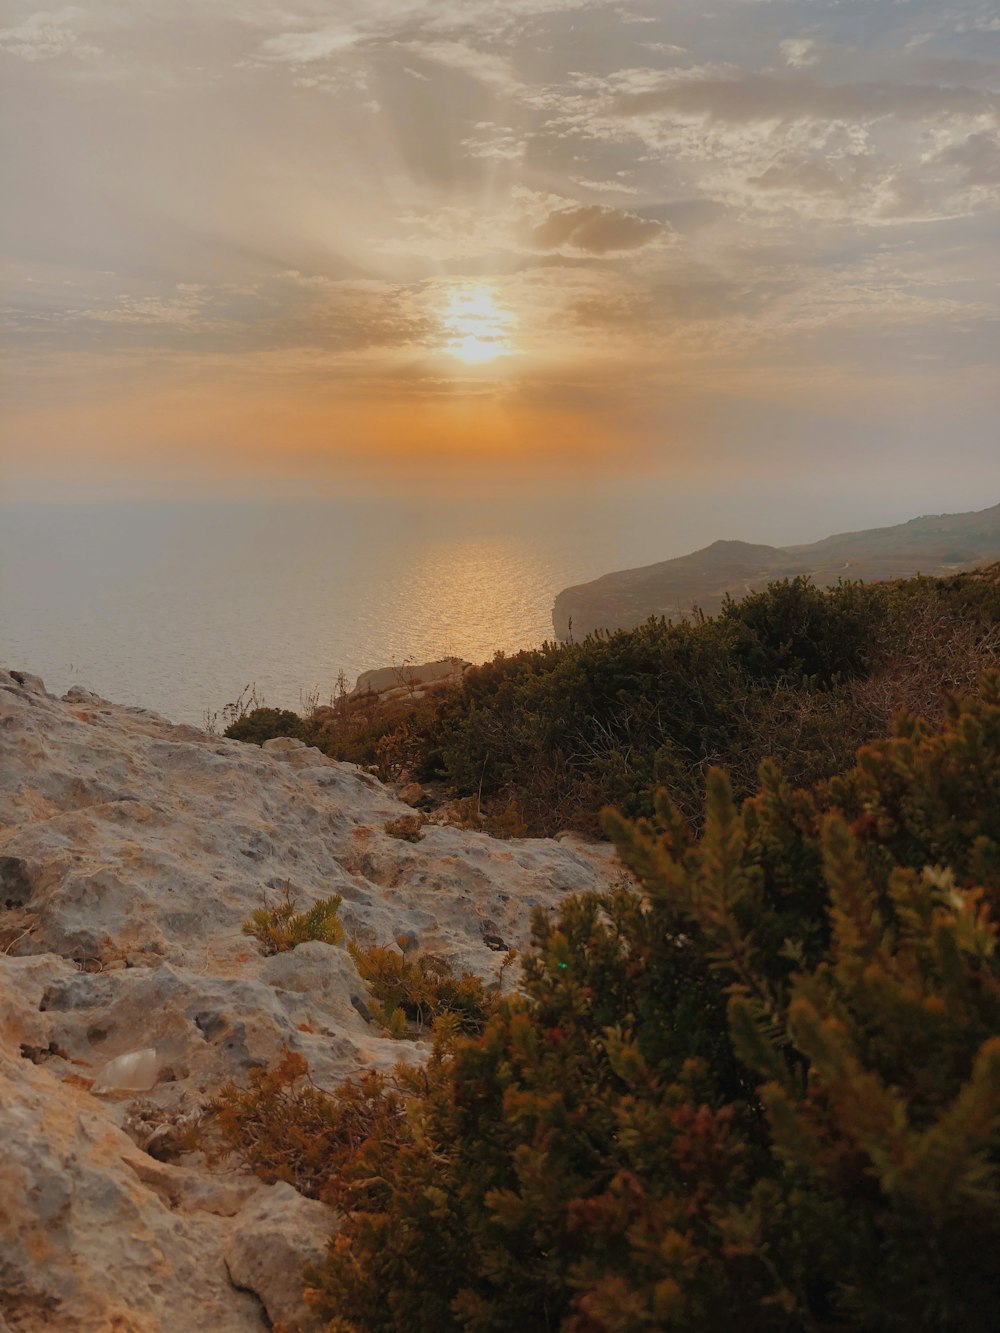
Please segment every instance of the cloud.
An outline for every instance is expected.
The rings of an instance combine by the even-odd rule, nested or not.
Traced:
[[[0,49],[27,62],[51,60],[67,54],[83,57],[101,54],[98,48],[83,41],[78,31],[79,22],[86,18],[85,11],[77,6],[68,6],[55,11],[44,11],[33,14],[18,25],[0,30]]]
[[[764,74],[750,74],[734,77],[701,77],[680,79],[660,88],[619,98],[618,111],[627,116],[666,114],[701,117],[734,123],[804,119],[868,121],[891,115],[905,119],[924,119],[947,115],[996,114],[1000,108],[1000,96],[963,87],[869,82],[830,84],[808,78],[784,79]]]
[[[813,39],[805,38],[795,38],[781,41],[779,47],[785,59],[786,64],[794,68],[806,68],[817,64],[819,60],[817,49],[817,44]]]
[[[329,424],[336,395],[376,381],[380,396],[454,392],[452,377],[425,359],[441,338],[435,314],[453,283],[494,283],[518,319],[519,350],[495,380],[513,395],[527,374],[571,397],[586,392],[596,366],[611,365],[623,411],[633,399],[625,375],[689,377],[731,403],[727,367],[783,385],[812,369],[849,402],[840,367],[876,363],[890,340],[899,359],[932,351],[978,368],[992,351],[977,304],[996,306],[994,209],[1000,196],[1000,83],[988,44],[996,0],[960,0],[960,4],[720,0],[715,9],[633,0],[656,23],[625,23],[619,0],[217,0],[11,0],[0,23],[0,63],[10,88],[1,255],[17,341],[36,378],[11,375],[19,394],[49,403],[65,357],[86,357],[95,394],[147,373],[187,384],[201,364],[247,382],[264,367],[282,401],[316,405],[316,420]],[[927,383],[923,361],[902,401]]]
[[[656,54],[674,56],[682,56],[688,54],[688,49],[682,46],[664,42],[649,42],[642,44],[643,48]]]
[[[669,230],[663,223],[631,213],[595,204],[555,210],[531,232],[531,242],[537,249],[556,250],[566,246],[596,255],[637,250],[665,236]]]
[[[416,56],[433,64],[440,65],[475,79],[487,86],[507,92],[518,86],[509,60],[502,56],[481,50],[464,41],[452,40],[406,42],[406,48]]]
[[[580,177],[576,177],[573,182],[586,189],[596,193],[614,193],[632,195],[639,193],[638,189],[620,180],[597,180]]]
[[[764,190],[776,190],[810,194],[843,194],[845,183],[828,162],[791,158],[786,158],[771,164],[758,175],[748,178],[748,184]]]
[[[963,186],[971,187],[1000,185],[1000,140],[997,135],[980,132],[968,135],[962,142],[951,145],[940,152],[934,160],[937,165],[949,168],[960,168]]]
[[[259,57],[265,61],[277,63],[304,64],[324,60],[348,50],[358,42],[357,32],[339,27],[332,27],[313,31],[283,33],[264,41],[259,49]]]
[[[502,162],[515,162],[523,158],[526,146],[525,138],[509,128],[490,122],[476,122],[473,133],[461,141],[461,146],[471,157]]]

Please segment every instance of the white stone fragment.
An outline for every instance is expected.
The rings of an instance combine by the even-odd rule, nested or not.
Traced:
[[[101,1070],[94,1082],[93,1091],[99,1093],[114,1091],[141,1092],[151,1090],[158,1080],[158,1062],[155,1048],[149,1047],[124,1054],[108,1062]]]

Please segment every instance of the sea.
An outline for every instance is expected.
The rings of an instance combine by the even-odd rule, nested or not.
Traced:
[[[814,539],[841,528],[871,525],[843,521],[858,510],[843,502],[838,512],[805,512],[787,507],[781,521],[744,492],[734,491],[726,504],[679,488],[633,488],[610,492],[482,497],[352,497],[32,503],[0,506],[0,665],[39,674],[53,693],[79,684],[119,703],[150,708],[176,721],[205,725],[248,688],[269,705],[296,708],[331,699],[341,672],[350,684],[365,669],[457,656],[476,663],[552,639],[552,601],[562,588],[606,573],[684,554],[725,535],[778,543]]]

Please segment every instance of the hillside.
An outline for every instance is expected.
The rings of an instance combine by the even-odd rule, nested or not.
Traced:
[[[427,1058],[427,1042],[394,1040],[371,1019],[370,996],[346,947],[315,940],[267,957],[241,927],[253,911],[290,888],[303,911],[328,894],[340,895],[343,927],[355,941],[432,956],[495,980],[503,945],[524,946],[532,906],[554,909],[568,890],[603,888],[614,877],[609,849],[572,841],[496,841],[480,833],[430,826],[417,845],[392,835],[392,822],[414,813],[371,775],[292,739],[273,739],[264,750],[169,722],[146,710],[116,706],[80,688],[57,700],[27,673],[0,671],[0,1093],[5,1131],[0,1176],[0,1329],[31,1333],[175,1333],[202,1328],[217,1333],[255,1333],[279,1325],[290,1333],[322,1327],[302,1304],[301,1265],[321,1254],[333,1222],[325,1207],[281,1182],[267,1186],[251,1175],[209,1169],[183,1137],[227,1079],[241,1083],[287,1050],[306,1059],[317,1086],[329,1089],[359,1071]]]
[[[961,514],[923,516],[895,526],[835,535],[810,544],[782,548],[722,539],[697,552],[640,568],[610,573],[590,582],[565,589],[556,598],[553,613],[554,629],[559,640],[580,639],[593,630],[631,628],[656,615],[675,620],[688,617],[696,607],[710,615],[719,611],[727,595],[738,597],[761,589],[773,580],[807,573],[819,587],[835,584],[840,578],[869,581],[950,573],[1000,558],[1000,508],[1000,503],[986,510]]]
[[[427,811],[419,783],[386,787],[368,771],[262,726],[309,723],[265,708],[246,717],[260,745],[221,737],[74,689],[58,700],[32,675],[0,671],[0,1312],[1,1333],[166,1333],[203,1327],[225,1333],[458,1333],[519,1328],[564,1333],[871,1330],[987,1333],[997,1300],[1000,1002],[993,923],[1000,886],[1000,566],[944,578],[817,589],[802,579],[776,584],[705,621],[649,625],[472,667],[437,698],[430,732],[402,730],[468,807],[556,837],[498,839],[439,822],[461,799]],[[557,830],[592,827],[606,804],[612,848]],[[762,1121],[774,1111],[775,1074],[787,1084],[782,1123]],[[803,1003],[833,1004],[803,1026]]]

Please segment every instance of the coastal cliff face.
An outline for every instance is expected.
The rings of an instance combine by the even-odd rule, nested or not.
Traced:
[[[575,840],[494,840],[483,834],[430,825],[418,845],[391,837],[385,825],[413,811],[373,777],[294,741],[271,741],[264,751],[108,702],[80,688],[57,700],[30,674],[0,671],[0,1095],[4,1140],[0,1167],[0,1329],[140,1333],[313,1328],[300,1296],[302,1265],[319,1254],[334,1222],[326,1208],[285,1186],[208,1168],[200,1154],[185,1150],[183,1132],[222,1084],[274,1061],[285,1049],[303,1054],[318,1085],[329,1087],[362,1069],[425,1058],[425,1044],[391,1040],[368,1020],[364,986],[345,947],[315,942],[266,958],[241,927],[253,910],[289,889],[301,911],[335,892],[347,935],[366,945],[400,939],[487,978],[498,975],[497,940],[523,947],[532,906],[554,907],[568,891],[605,888],[616,873],[610,850]]]
[[[712,616],[720,610],[727,595],[737,599],[765,588],[772,581],[807,574],[818,587],[835,585],[840,579],[872,581],[947,574],[1000,559],[1000,503],[987,510],[963,514],[924,516],[896,526],[836,535],[811,544],[781,548],[738,541],[718,541],[694,553],[644,567],[610,573],[588,583],[566,588],[556,596],[552,623],[560,641],[579,640],[597,629],[631,629],[654,616],[679,621],[698,610]]]

